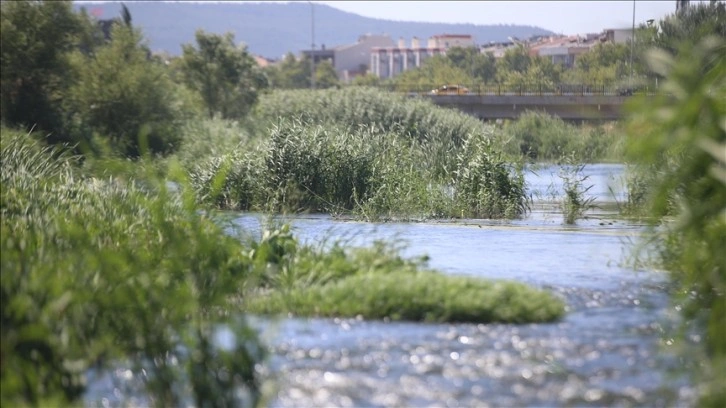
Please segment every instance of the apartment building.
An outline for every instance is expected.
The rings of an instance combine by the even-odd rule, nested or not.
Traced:
[[[406,46],[405,39],[399,38],[397,46],[375,47],[371,50],[370,63],[370,73],[380,78],[392,78],[408,70],[421,66],[424,61],[437,55],[444,55],[449,48],[456,47],[467,47],[476,46],[471,35],[450,34],[434,35],[429,38],[426,47],[422,47],[421,40],[414,36],[411,41],[410,46]]]

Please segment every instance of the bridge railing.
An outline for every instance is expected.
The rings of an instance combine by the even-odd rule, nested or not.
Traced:
[[[655,93],[658,85],[641,85],[634,87],[612,85],[572,84],[519,84],[515,85],[499,84],[480,84],[446,84],[456,86],[465,91],[448,91],[437,93],[441,95],[466,95],[523,96],[586,96],[593,95],[616,96],[630,96],[634,94],[646,94],[651,95]],[[420,84],[412,86],[408,86],[400,85],[381,85],[386,90],[405,93],[410,95],[437,94],[432,90],[439,89],[442,85],[426,84]]]

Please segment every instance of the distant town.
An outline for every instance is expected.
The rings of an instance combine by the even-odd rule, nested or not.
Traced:
[[[435,35],[425,40],[414,37],[408,41],[401,37],[395,42],[389,35],[362,34],[356,43],[340,45],[332,48],[308,49],[301,52],[300,56],[308,58],[313,57],[315,65],[324,61],[331,62],[341,82],[348,83],[360,75],[371,74],[381,79],[393,78],[406,71],[419,67],[428,59],[438,55],[445,55],[449,49],[456,47],[476,47],[482,53],[489,53],[495,58],[502,58],[508,49],[516,47],[526,47],[530,56],[549,57],[553,63],[562,65],[568,68],[573,66],[578,56],[587,52],[596,45],[602,43],[628,43],[632,37],[632,28],[608,29],[601,33],[569,36],[536,36],[525,39],[511,38],[504,42],[493,42],[478,45],[471,34],[445,34]],[[259,65],[264,67],[277,62],[260,56],[254,56]]]
[[[558,64],[571,69],[580,55],[588,52],[598,44],[606,43],[623,44],[629,43],[633,36],[633,27],[606,29],[599,33],[590,33],[567,36],[563,35],[535,36],[524,38],[509,37],[507,41],[482,43],[478,43],[472,35],[465,33],[444,33],[424,39],[416,37],[410,39],[400,38],[396,40],[385,34],[362,34],[356,43],[339,45],[329,48],[323,44],[318,48],[302,50],[299,54],[299,58],[312,58],[315,65],[327,60],[332,64],[341,83],[349,83],[358,76],[370,74],[380,79],[391,79],[406,71],[420,67],[426,60],[438,55],[446,55],[447,51],[455,47],[469,48],[474,46],[481,53],[487,53],[497,59],[502,58],[507,50],[517,47],[525,47],[531,57],[544,57],[550,59],[553,64]],[[256,62],[262,67],[276,64],[278,61],[255,55]],[[689,1],[677,0],[675,10],[688,6]],[[652,25],[655,20],[648,20],[647,24]]]

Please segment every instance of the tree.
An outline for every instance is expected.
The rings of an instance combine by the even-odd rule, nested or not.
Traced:
[[[23,126],[28,129],[32,127],[50,133],[49,142],[68,141],[69,137],[64,131],[64,119],[60,106],[61,96],[76,76],[72,71],[68,58],[68,52],[77,47],[79,35],[83,28],[80,18],[72,12],[72,5],[70,1],[29,1],[7,2],[3,1],[0,5],[0,46],[1,50],[0,67],[0,117],[4,123],[10,126]]]
[[[692,44],[709,35],[715,35],[721,38],[726,38],[726,4],[722,1],[712,1],[709,3],[695,2],[687,7],[683,8],[661,20],[654,31],[655,35],[648,39],[653,42],[645,46],[654,46],[667,51],[674,55],[684,42]]]
[[[310,87],[310,61],[307,57],[300,59],[296,58],[293,53],[287,53],[281,62],[277,64],[269,66],[265,71],[270,79],[270,86],[275,88],[286,89],[301,89]]]
[[[582,54],[577,57],[573,69],[566,71],[564,76],[566,82],[577,84],[598,84],[602,85],[613,84],[628,75],[629,69],[628,63],[630,50],[628,45],[624,44],[606,43],[599,43],[587,52]]]
[[[260,91],[268,86],[267,78],[248,53],[245,46],[234,46],[234,34],[228,33],[223,36],[206,33],[202,30],[197,30],[196,35],[197,48],[189,44],[183,45],[183,54],[181,64],[181,68],[185,82],[190,88],[199,92],[206,106],[209,116],[214,117],[217,113],[223,118],[240,118],[245,116],[256,102]]]
[[[394,78],[393,82],[395,87],[400,90],[411,91],[416,90],[422,92],[429,91],[442,85],[451,84],[462,84],[467,85],[472,82],[470,74],[453,64],[450,59],[444,56],[436,56],[426,60],[420,67],[415,69],[406,71]]]
[[[367,73],[364,75],[357,76],[352,80],[351,85],[356,86],[376,86],[380,85],[381,81],[375,74]]]
[[[86,56],[80,53],[75,54],[76,69],[81,79],[71,88],[68,109],[75,113],[77,125],[84,130],[86,139],[91,139],[89,134],[95,134],[107,141],[117,152],[130,157],[140,156],[147,147],[151,153],[161,153],[172,151],[176,145],[178,119],[182,116],[175,106],[174,87],[162,66],[147,57],[147,48],[142,43],[143,37],[136,29],[123,25],[115,25],[112,30],[112,40],[106,45],[100,47],[94,55]],[[149,143],[145,147],[139,143]]]
[[[316,67],[315,80],[316,78],[316,87],[321,88],[328,88],[332,87],[339,86],[340,83],[335,70],[331,61],[325,60],[317,64]]]
[[[470,74],[474,80],[478,80],[486,83],[493,82],[495,78],[496,70],[495,59],[492,55],[480,52],[477,47],[453,47],[447,51],[446,56],[452,63],[455,66]]]
[[[528,70],[532,62],[532,59],[525,47],[521,46],[517,46],[506,50],[502,58],[497,61],[497,73],[500,77],[506,75],[511,72],[524,73]]]
[[[527,92],[546,91],[553,91],[555,84],[559,84],[563,66],[553,63],[550,59],[536,56],[531,58],[523,49],[518,50],[507,51],[504,58],[498,62],[500,65],[497,69],[497,81],[511,87],[515,87]]]

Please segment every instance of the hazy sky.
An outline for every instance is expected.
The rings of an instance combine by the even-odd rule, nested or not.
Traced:
[[[633,18],[633,7],[635,3],[635,24],[645,23],[649,19],[657,20],[675,12],[676,1],[634,1],[622,0],[620,1],[314,1],[314,3],[323,3],[339,9],[368,17],[407,21],[483,24],[518,24],[538,26],[561,34],[598,33],[607,28],[624,28],[631,27]]]

